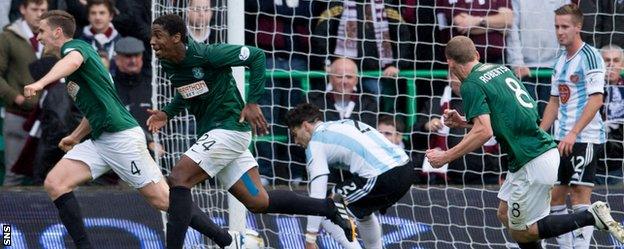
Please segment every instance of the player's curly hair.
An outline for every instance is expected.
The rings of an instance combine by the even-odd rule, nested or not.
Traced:
[[[159,25],[172,36],[178,33],[180,34],[183,43],[188,43],[187,36],[187,29],[184,21],[179,15],[173,14],[167,14],[157,18],[153,21],[153,25]]]
[[[318,107],[314,105],[307,103],[303,103],[298,105],[293,109],[288,112],[286,116],[286,122],[287,126],[291,129],[302,125],[304,121],[311,123],[318,121],[322,121],[322,115]]]

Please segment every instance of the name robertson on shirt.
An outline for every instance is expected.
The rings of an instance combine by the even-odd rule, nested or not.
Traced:
[[[478,78],[484,83],[488,83],[491,79],[511,70],[504,66],[499,66],[487,72]]]

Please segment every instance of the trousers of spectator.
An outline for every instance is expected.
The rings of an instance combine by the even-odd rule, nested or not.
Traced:
[[[3,132],[5,147],[5,177],[3,185],[6,186],[13,186],[20,185],[24,177],[24,176],[13,173],[11,169],[19,157],[28,136],[28,132],[23,129],[23,125],[26,120],[26,118],[7,112],[5,112],[3,127]]]

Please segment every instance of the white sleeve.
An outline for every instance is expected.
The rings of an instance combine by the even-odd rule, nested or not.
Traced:
[[[329,170],[327,161],[327,157],[324,151],[323,144],[314,141],[310,141],[306,150],[306,158],[307,162],[306,167],[308,175],[308,179],[313,179],[321,175],[325,175],[329,174]]]
[[[605,81],[605,73],[606,69],[605,64],[600,54],[594,50],[590,53],[586,54],[585,60],[583,64],[584,77],[586,86],[587,95],[598,93],[604,93]]]
[[[313,198],[319,199],[323,199],[327,198],[327,188],[328,176],[326,173],[325,175],[321,175],[311,179],[309,186],[309,196]],[[317,233],[319,229],[320,225],[322,221],[326,217],[316,216],[308,216],[307,221],[307,226],[306,231],[309,232]]]
[[[550,95],[553,96],[559,96],[559,92],[558,85],[559,85],[558,81],[555,80],[555,76],[553,74],[551,81],[551,86]]]
[[[605,81],[605,71],[603,70],[594,70],[589,72],[585,75],[587,94],[590,95],[596,93],[604,93]]]

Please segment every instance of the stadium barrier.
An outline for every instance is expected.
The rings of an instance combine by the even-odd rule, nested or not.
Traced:
[[[463,189],[434,186],[427,187],[415,186],[399,203],[388,210],[386,214],[378,216],[383,227],[383,241],[385,248],[515,248],[496,217],[496,210],[498,203],[496,196],[496,187],[474,188],[467,186]],[[75,192],[81,205],[90,237],[96,248],[141,249],[164,249],[164,236],[161,214],[149,206],[135,190],[105,187],[84,187]],[[67,232],[60,222],[56,209],[44,191],[39,188],[25,188],[0,190],[0,222],[3,228],[3,240],[4,248],[13,249],[56,249],[73,248]],[[305,217],[301,216],[269,215],[247,215],[247,228],[261,231],[260,236],[268,248],[301,249],[304,245]],[[624,248],[624,244],[618,244],[608,233],[594,232],[594,244],[600,248]],[[200,244],[209,244],[196,231],[188,231],[186,245],[190,248],[206,248]],[[619,195],[605,197],[613,210],[624,211],[624,198]],[[337,243],[325,234],[321,234],[318,243],[320,249],[340,248]],[[604,196],[606,189],[597,187],[595,196]],[[224,225],[227,221],[222,218],[214,217],[216,223]],[[624,213],[617,212],[615,218],[620,221],[624,220]],[[609,191],[623,191],[612,187]]]

